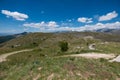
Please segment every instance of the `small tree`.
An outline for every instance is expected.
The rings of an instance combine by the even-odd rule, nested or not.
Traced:
[[[64,52],[68,50],[68,42],[65,41],[61,41],[59,44],[60,47],[62,52]]]

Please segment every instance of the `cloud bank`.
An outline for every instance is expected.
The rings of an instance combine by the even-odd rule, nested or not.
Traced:
[[[48,28],[50,28],[48,27],[53,28],[60,26],[54,21],[52,21],[46,22],[43,21],[39,23],[26,23],[22,25],[26,27],[41,28],[45,28],[43,27]]]
[[[108,13],[105,15],[100,16],[98,19],[98,21],[95,25],[95,23],[93,24],[89,24],[87,23],[91,23],[93,22],[93,18],[81,17],[78,18],[77,21],[83,23],[87,25],[82,26],[74,27],[73,23],[71,27],[69,24],[70,23],[65,23],[63,22],[58,24],[57,22],[53,21],[46,22],[44,21],[37,23],[26,23],[22,25],[25,27],[30,28],[30,27],[34,28],[38,28],[40,31],[45,32],[49,32],[64,31],[80,31],[78,32],[85,31],[95,31],[100,30],[104,29],[102,30],[111,29],[120,29],[120,22],[118,21],[111,23],[104,23],[98,22],[101,21],[105,21],[110,20],[117,17],[118,15],[119,14],[115,12],[117,11],[113,11],[113,12]],[[72,21],[68,19],[68,22],[70,22]]]
[[[105,15],[103,15],[99,17],[99,21],[103,21],[112,20],[112,19],[117,17],[118,15],[119,14],[115,12],[117,11],[113,11],[113,12],[108,13]]]
[[[101,23],[97,23],[93,25],[88,25],[77,27],[72,27],[59,25],[55,22],[53,21],[49,21],[51,22],[48,22],[44,23],[46,22],[35,23],[31,23],[23,24],[24,27],[28,27],[29,29],[29,27],[36,28],[40,29],[40,31],[45,32],[49,32],[64,31],[80,31],[78,32],[85,31],[95,31],[101,29],[120,29],[120,22],[119,21],[112,23],[104,23],[106,24]]]
[[[118,22],[110,23],[102,24],[104,23],[98,23],[94,25],[87,25],[76,28],[73,28],[74,31],[95,31],[101,29],[120,29],[120,22],[116,21]]]
[[[1,13],[5,15],[7,16],[5,17],[9,17],[7,18],[11,17],[17,20],[22,21],[26,21],[24,20],[28,18],[28,15],[21,13],[17,12],[13,12],[6,10],[1,10]]]
[[[91,23],[93,22],[93,18],[81,17],[78,18],[77,21],[83,23],[84,23],[87,25],[75,27],[70,27],[70,24],[69,23],[65,23],[63,22],[58,24],[57,22],[53,21],[51,21],[47,22],[43,21],[36,23],[24,23],[23,26],[28,29],[29,28],[34,28],[38,29],[42,32],[49,32],[64,31],[95,31],[101,29],[120,29],[120,23],[119,21],[111,23],[104,23],[104,24],[99,22],[100,21],[105,21],[110,20],[117,17],[118,15],[119,14],[115,12],[117,11],[113,11],[113,12],[108,13],[105,15],[103,15],[98,18],[98,23],[94,24],[88,24],[86,23]],[[17,12],[13,12],[6,10],[1,10],[2,15],[3,14],[7,16],[5,17],[9,17],[7,18],[11,17],[17,20],[21,21],[25,21],[28,17],[28,15],[21,13]],[[74,20],[69,20],[68,18],[68,22],[73,22],[72,21]],[[72,25],[73,26],[73,24],[71,23]]]

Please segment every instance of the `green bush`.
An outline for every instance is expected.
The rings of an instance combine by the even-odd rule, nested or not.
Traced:
[[[64,52],[68,50],[68,42],[64,41],[59,42],[59,45],[62,52]]]

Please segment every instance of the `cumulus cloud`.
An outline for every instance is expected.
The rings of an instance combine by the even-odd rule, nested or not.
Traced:
[[[118,22],[110,23],[102,24],[104,23],[99,23],[92,25],[87,25],[75,28],[71,28],[75,31],[95,31],[101,29],[120,29],[120,22],[116,21]]]
[[[1,13],[7,16],[7,17],[11,17],[17,20],[22,21],[23,21],[28,18],[28,15],[21,13],[17,12],[13,12],[6,10],[1,10]]]
[[[93,23],[92,18],[80,17],[82,18],[78,18],[78,22],[87,23],[92,23],[92,21]]]
[[[55,21],[46,22],[42,21],[44,22],[36,23],[26,23],[22,25],[28,28],[30,27],[34,28],[36,28],[40,29],[41,32],[49,32],[64,31],[80,31],[78,32],[83,31],[95,31],[101,29],[120,29],[120,22],[119,21],[112,23],[104,23],[106,24],[101,23],[97,23],[93,25],[88,25],[77,27],[71,27],[68,25],[69,26],[66,25],[64,26],[61,24],[58,25]]]
[[[51,21],[47,23],[46,26],[51,27],[58,27],[57,23],[55,21]]]
[[[115,12],[117,11],[113,11],[113,12],[108,13],[105,15],[103,15],[99,17],[99,21],[105,21],[110,20],[117,17],[118,15],[119,14]]]
[[[52,21],[46,22],[43,21],[39,23],[26,23],[22,25],[26,27],[41,28],[49,28],[50,26],[50,28],[54,27],[52,28],[60,26],[54,21]]]
[[[59,25],[54,21],[45,22],[43,21],[39,23],[26,23],[22,25],[26,28],[31,28],[29,27],[39,29],[40,32],[51,32],[64,31],[70,31],[72,29],[70,27]]]
[[[61,27],[63,26],[56,28],[54,28],[54,31],[57,31],[55,30],[60,31],[76,31],[80,32],[85,31],[96,31],[102,29],[120,29],[120,22],[116,21],[118,22],[111,23],[107,23],[105,24],[101,23],[97,23],[93,25],[88,25],[77,27]]]

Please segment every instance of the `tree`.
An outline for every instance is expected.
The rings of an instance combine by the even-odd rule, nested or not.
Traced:
[[[64,41],[60,41],[62,42],[59,42],[59,46],[60,46],[62,52],[64,52],[68,50],[68,42]]]

